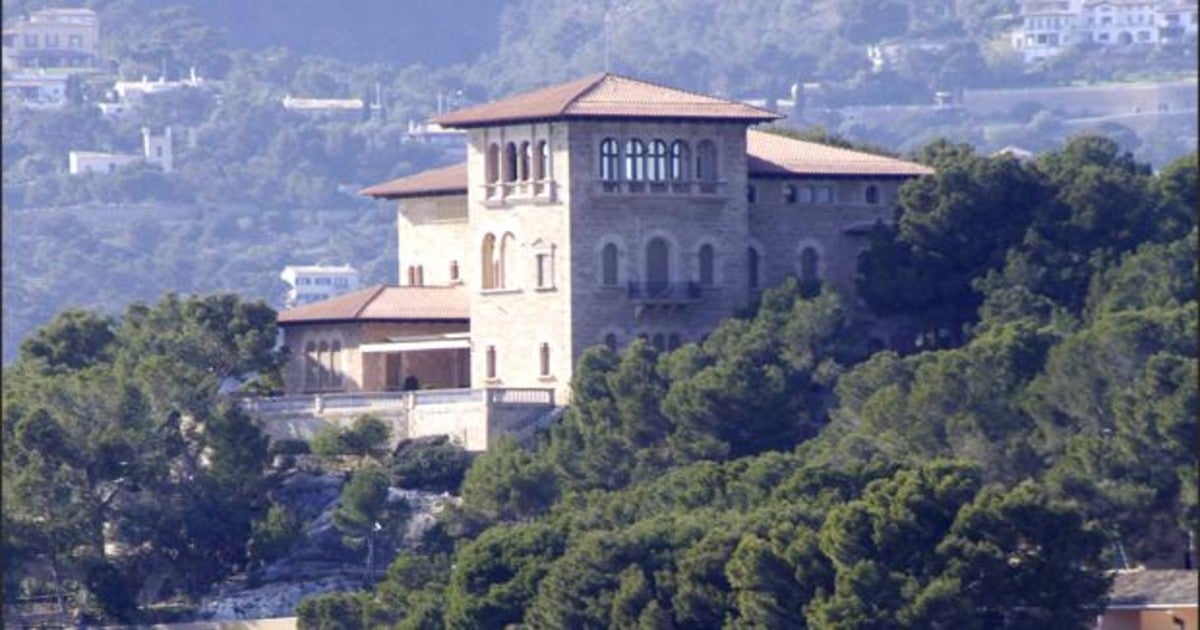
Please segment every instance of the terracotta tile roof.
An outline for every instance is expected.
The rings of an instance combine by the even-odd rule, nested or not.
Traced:
[[[1143,570],[1118,571],[1110,590],[1108,608],[1133,608],[1186,606],[1197,607],[1199,598],[1197,592],[1200,581],[1196,570],[1171,569]]]
[[[782,117],[776,113],[741,103],[677,89],[609,73],[599,73],[576,80],[516,95],[490,103],[466,108],[435,117],[432,121],[445,127],[469,127],[534,120],[582,118],[675,118],[741,120],[749,123],[771,121]]]
[[[280,312],[278,316],[278,323],[283,326],[309,323],[326,322],[418,320],[469,320],[469,304],[466,290],[461,286],[445,287],[377,286],[349,293],[320,302],[300,306]]]
[[[430,170],[361,189],[358,194],[385,199],[397,199],[410,197],[463,194],[467,193],[467,163],[462,163]]]
[[[749,129],[747,139],[747,155],[749,174],[754,176],[819,175],[842,176],[881,176],[906,177],[933,174],[933,169],[913,162],[801,140]]]

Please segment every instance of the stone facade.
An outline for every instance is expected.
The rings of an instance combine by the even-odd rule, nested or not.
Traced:
[[[737,103],[604,73],[439,117],[438,123],[467,133],[466,162],[367,188],[363,194],[401,200],[398,211],[400,278],[410,284],[462,283],[469,298],[472,388],[552,388],[557,401],[568,402],[572,368],[587,348],[604,343],[616,348],[642,336],[662,350],[703,339],[721,320],[746,309],[764,288],[776,285],[789,276],[832,284],[854,309],[856,266],[873,224],[892,221],[901,182],[932,171],[909,162],[751,131],[751,125],[779,118],[776,114]]]
[[[757,178],[752,180],[756,201],[750,204],[750,245],[759,251],[761,286],[768,287],[778,285],[789,276],[803,277],[802,261],[804,249],[811,247],[817,254],[816,269],[819,280],[832,284],[844,296],[854,296],[858,257],[868,246],[867,232],[875,223],[891,223],[897,205],[900,180],[879,178]],[[818,191],[831,190],[829,201],[820,201]],[[866,200],[869,187],[874,187],[873,203]]]
[[[397,213],[400,286],[427,285],[432,286],[453,284],[462,281],[468,261],[467,246],[469,239],[466,195],[448,195],[442,196],[409,198],[400,202]]]
[[[746,124],[728,122],[580,120],[486,127],[469,132],[467,195],[403,199],[399,206],[400,277],[406,284],[414,267],[422,269],[424,284],[465,283],[471,294],[472,387],[553,387],[559,400],[566,400],[571,369],[585,348],[607,342],[623,345],[640,335],[665,348],[700,340],[723,319],[747,307],[762,289],[779,284],[789,276],[804,277],[805,249],[815,251],[815,275],[847,296],[854,296],[857,258],[867,245],[867,232],[874,223],[892,221],[903,176],[750,176],[747,165]],[[630,189],[627,181],[612,187],[601,178],[600,145],[605,140],[684,141],[692,152],[688,167],[694,170],[695,149],[705,139],[716,144],[716,179],[704,192],[694,177],[678,190]],[[548,142],[543,178],[493,183],[487,155],[511,143],[533,147]],[[658,238],[667,245],[666,279],[672,287],[666,296],[651,296],[639,291],[651,279],[649,243]],[[611,244],[617,250],[615,274],[605,277],[604,248]],[[757,282],[751,282],[750,248],[758,255]],[[711,248],[711,264],[701,260],[703,247]],[[485,282],[485,272],[503,275]]]
[[[573,362],[570,339],[572,274],[565,263],[570,255],[571,164],[569,126],[560,122],[487,127],[468,133],[468,187],[469,251],[466,281],[470,291],[472,322],[472,387],[552,387],[563,396]],[[488,183],[487,152],[528,144],[531,152],[545,142],[546,157],[540,179],[498,184]],[[538,256],[544,256],[541,283],[538,277]],[[548,365],[542,365],[544,351]]]

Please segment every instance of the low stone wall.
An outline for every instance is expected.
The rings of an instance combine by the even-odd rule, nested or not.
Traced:
[[[488,448],[488,415],[487,404],[481,390],[470,390],[472,395],[455,398],[448,397],[440,398],[430,396],[423,400],[415,400],[409,416],[407,437],[412,438],[440,435],[446,435],[469,451],[482,451]]]
[[[522,432],[555,408],[552,390],[517,389],[511,390],[448,389],[376,394],[306,396],[248,399],[245,404],[248,412],[259,420],[265,434],[272,440],[297,439],[307,441],[329,426],[349,426],[357,416],[369,413],[389,422],[395,440],[446,434],[469,451],[486,451],[501,434]]]

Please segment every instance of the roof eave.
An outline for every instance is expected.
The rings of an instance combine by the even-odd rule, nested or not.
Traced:
[[[468,191],[465,187],[460,189],[438,189],[422,191],[414,191],[397,193],[377,192],[370,192],[370,189],[364,189],[358,192],[359,195],[385,200],[392,200],[412,198],[433,197],[447,196],[466,195]]]
[[[585,120],[593,121],[600,120],[612,120],[629,121],[634,120],[696,122],[694,121],[760,124],[786,118],[782,114],[766,113],[762,115],[730,116],[665,115],[629,114],[592,114],[564,113],[563,114],[523,116],[492,117],[457,121],[440,121],[437,117],[432,121],[447,128],[458,129],[472,129],[498,125]]]
[[[367,317],[365,318],[330,318],[278,321],[277,326],[284,327],[306,325],[358,324],[373,323],[457,323],[470,324],[470,317]]]
[[[840,180],[863,179],[902,180],[911,179],[928,175],[928,173],[825,173],[787,171],[748,171],[748,176],[752,178],[765,179],[835,179]]]

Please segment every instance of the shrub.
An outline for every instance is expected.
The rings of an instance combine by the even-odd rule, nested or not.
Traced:
[[[366,595],[358,593],[335,592],[303,598],[296,607],[297,627],[301,630],[356,630],[365,628],[363,614],[367,604]]]
[[[89,565],[85,572],[85,582],[87,590],[95,599],[104,616],[110,620],[121,622],[129,622],[137,611],[136,588],[121,569],[110,561],[96,560]]]
[[[374,455],[386,452],[391,433],[391,427],[383,420],[375,416],[367,414],[357,417],[351,427],[344,435],[344,443],[349,453],[359,455]]]
[[[263,519],[256,521],[252,524],[252,531],[247,550],[250,557],[255,560],[270,561],[283,556],[300,538],[302,534],[301,524],[292,511],[280,504],[272,504]]]
[[[367,414],[357,417],[349,429],[333,426],[325,428],[314,437],[311,443],[311,449],[313,453],[323,456],[354,455],[363,456],[372,455],[376,456],[386,452],[387,444],[391,434],[391,428],[385,421],[375,416]]]
[[[310,454],[312,450],[308,442],[298,439],[283,439],[273,441],[269,447],[269,454],[273,456],[278,455],[301,455]]]
[[[447,436],[432,436],[402,441],[398,447],[391,468],[394,480],[399,487],[434,492],[443,492],[458,493],[470,461],[468,453],[460,446],[451,442]]]

